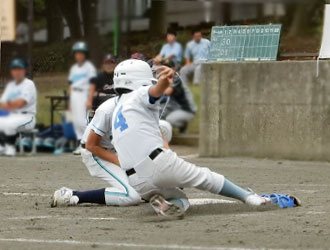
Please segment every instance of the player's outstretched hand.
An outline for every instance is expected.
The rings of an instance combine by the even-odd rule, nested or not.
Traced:
[[[169,85],[173,83],[173,78],[175,73],[174,70],[166,66],[160,66],[155,69],[158,73],[157,78],[158,80],[156,85],[151,88],[150,87],[149,93],[152,97],[157,98],[158,98],[163,95],[164,91],[168,88]]]
[[[166,66],[160,66],[156,68],[156,71],[159,72],[157,76],[158,82],[160,81],[164,82],[169,81],[170,84],[170,82],[173,78],[174,77],[174,73],[175,73],[173,69]]]

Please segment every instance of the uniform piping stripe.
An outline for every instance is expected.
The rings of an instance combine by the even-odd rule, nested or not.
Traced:
[[[92,125],[93,127],[101,132],[105,134],[105,133],[107,133],[102,130],[98,128],[93,124]]]
[[[121,196],[128,197],[129,195],[129,191],[125,184],[118,178],[109,170],[105,167],[99,159],[94,155],[92,155],[94,160],[95,160],[98,165],[114,178],[125,188],[126,193],[112,192],[105,191],[105,194]]]
[[[27,125],[33,122],[34,117],[32,117],[31,120],[17,127],[17,129],[18,129]]]

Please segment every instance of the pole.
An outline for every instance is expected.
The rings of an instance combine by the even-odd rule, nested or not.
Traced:
[[[132,10],[132,4],[133,6],[132,0],[127,0],[127,10],[126,27],[126,56],[129,57],[131,52],[130,43],[131,24]]]
[[[118,32],[119,34],[118,27],[118,15],[115,11],[113,21],[113,52],[114,56],[118,56]]]
[[[28,70],[28,74],[31,79],[33,78],[33,68],[32,63],[33,63],[32,59],[33,55],[32,56],[33,42],[33,25],[34,15],[33,17],[34,2],[33,0],[29,0],[28,5],[28,44],[28,66],[29,64]]]

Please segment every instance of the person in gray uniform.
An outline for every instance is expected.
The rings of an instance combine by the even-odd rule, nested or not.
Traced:
[[[172,126],[179,129],[180,133],[184,133],[188,126],[189,121],[193,119],[197,110],[192,93],[191,92],[186,83],[183,82],[178,74],[176,74],[173,80],[173,84],[166,89],[164,93],[169,99],[163,114],[162,118],[169,122]],[[171,61],[165,65],[175,69],[175,64]]]

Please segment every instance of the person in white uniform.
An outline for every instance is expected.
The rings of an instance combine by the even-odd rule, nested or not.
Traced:
[[[83,42],[78,42],[73,45],[72,51],[74,56],[75,64],[71,67],[68,79],[70,86],[70,107],[72,114],[72,120],[75,134],[78,141],[78,146],[88,123],[88,110],[87,110],[89,90],[90,86],[90,80],[96,76],[96,70],[92,63],[88,59],[87,61],[88,49],[87,44]],[[79,145],[73,153],[76,155],[80,155],[80,147]]]
[[[0,107],[1,111],[0,120],[0,153],[9,156],[14,156],[16,153],[15,143],[18,132],[34,128],[35,124],[35,120],[37,100],[37,91],[34,82],[26,77],[26,71],[27,65],[23,59],[17,58],[10,63],[10,73],[13,80],[7,84],[0,100]]]
[[[138,205],[141,201],[140,196],[130,185],[125,171],[120,166],[117,155],[111,142],[112,134],[112,117],[114,109],[118,100],[114,97],[101,104],[97,110],[92,120],[87,127],[81,140],[82,146],[81,153],[83,162],[92,176],[100,178],[109,184],[109,187],[95,190],[79,191],[75,191],[69,188],[63,187],[55,192],[52,198],[52,207],[64,205],[75,205],[85,203],[103,204],[121,206]],[[171,128],[163,121],[159,125],[166,139],[170,141],[172,134]],[[134,86],[131,86],[132,90],[134,90]]]
[[[85,131],[81,141],[82,146],[81,150],[82,160],[91,175],[102,179],[108,183],[110,187],[95,190],[81,191],[75,191],[64,187],[56,191],[53,196],[52,206],[67,205],[74,205],[84,203],[90,203],[123,206],[136,205],[140,203],[141,199],[138,193],[129,185],[127,176],[124,170],[120,166],[117,155],[111,142],[112,134],[111,123],[113,111],[116,105],[116,98],[111,98],[100,105],[91,121]]]
[[[199,167],[180,158],[172,150],[164,148],[161,134],[159,128],[159,112],[160,106],[159,101],[164,92],[173,82],[174,71],[170,68],[163,66],[157,68],[157,80],[153,78],[153,73],[148,64],[142,61],[129,59],[119,64],[115,69],[114,86],[116,90],[133,85],[140,85],[141,87],[134,91],[121,95],[114,111],[112,121],[112,132],[113,138],[112,142],[117,152],[120,164],[129,177],[129,183],[140,195],[144,200],[150,200],[150,204],[159,215],[171,216],[181,216],[189,206],[186,196],[180,188],[196,188],[240,200],[250,205],[258,206],[270,202],[270,200],[240,187],[231,182],[222,175],[214,172],[207,168]],[[156,81],[155,85],[151,84]]]

